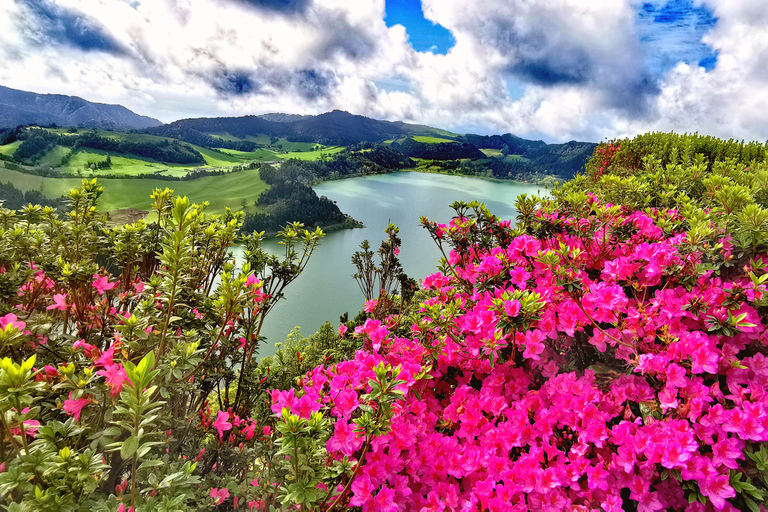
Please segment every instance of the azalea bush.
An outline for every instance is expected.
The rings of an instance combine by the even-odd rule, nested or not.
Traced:
[[[156,222],[107,229],[97,215],[98,186],[90,181],[70,195],[71,212],[61,220],[50,209],[0,210],[0,429],[0,504],[11,510],[341,510],[359,507],[364,511],[455,510],[761,510],[768,494],[768,336],[767,171],[764,147],[691,136],[652,134],[599,145],[585,172],[546,198],[520,196],[516,223],[497,218],[479,203],[454,203],[455,215],[449,222],[421,221],[443,254],[436,273],[426,276],[410,302],[387,287],[368,247],[355,263],[368,301],[363,313],[334,332],[328,325],[307,340],[293,335],[273,359],[255,362],[263,320],[315,248],[321,235],[292,225],[283,232],[286,254],[279,259],[262,252],[258,234],[247,239],[244,265],[235,269],[227,253],[239,226],[239,215],[213,216],[164,190],[153,194]],[[390,226],[379,256],[393,262],[399,246],[396,229]]]
[[[170,510],[205,509],[236,501],[240,486],[250,485],[256,459],[266,466],[274,453],[270,426],[253,420],[252,409],[269,395],[255,373],[263,320],[291,282],[300,274],[323,235],[320,230],[308,231],[298,224],[287,226],[280,234],[286,253],[279,259],[262,251],[260,233],[238,239],[242,214],[206,215],[204,207],[172,195],[171,189],[156,190],[152,197],[155,222],[107,228],[97,209],[101,186],[88,180],[69,194],[70,212],[62,219],[51,208],[29,207],[17,212],[0,208],[0,417],[0,505],[9,510]],[[245,261],[236,269],[228,249],[237,241],[245,245]]]

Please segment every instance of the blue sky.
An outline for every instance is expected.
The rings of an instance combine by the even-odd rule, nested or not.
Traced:
[[[0,85],[46,93],[75,94],[93,101],[123,104],[134,111],[168,121],[186,117],[258,114],[268,112],[319,113],[336,108],[376,118],[428,124],[460,132],[510,133],[552,141],[597,140],[655,130],[696,131],[720,136],[764,140],[768,137],[768,115],[763,113],[768,95],[768,19],[765,9],[752,0],[384,0],[189,0],[182,2],[143,0],[0,0]]]
[[[404,26],[409,36],[409,40],[414,50],[421,52],[431,52],[441,54],[446,54],[450,48],[454,46],[455,40],[448,29],[425,19],[420,1],[406,0],[385,0],[385,20],[388,27],[399,24]]]

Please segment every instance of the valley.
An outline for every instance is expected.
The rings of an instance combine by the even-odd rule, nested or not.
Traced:
[[[269,208],[258,204],[258,199],[269,186],[260,176],[258,168],[267,163],[279,167],[285,161],[303,169],[301,180],[304,186],[352,176],[362,176],[408,170],[520,181],[550,186],[571,177],[581,168],[595,145],[590,143],[547,144],[541,141],[530,141],[508,134],[501,136],[462,135],[427,126],[377,120],[338,111],[315,116],[293,116],[274,114],[233,118],[210,118],[188,119],[167,124],[120,131],[84,126],[75,127],[22,125],[0,131],[0,183],[8,183],[23,193],[36,192],[53,201],[86,178],[97,178],[106,190],[101,202],[104,212],[147,207],[146,199],[153,189],[169,187],[195,201],[208,201],[210,213],[223,213],[226,209],[241,210],[250,215],[264,215]],[[319,224],[338,224],[337,219],[329,219]]]

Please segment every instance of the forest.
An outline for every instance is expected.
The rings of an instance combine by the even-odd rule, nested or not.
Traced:
[[[296,221],[308,226],[344,223],[347,219],[334,202],[323,196],[319,197],[312,188],[313,178],[312,174],[302,162],[297,160],[289,160],[276,168],[268,164],[262,164],[259,170],[260,178],[271,187],[260,195],[255,204],[264,210],[245,215],[241,229],[244,234],[262,230],[273,235],[288,223]]]

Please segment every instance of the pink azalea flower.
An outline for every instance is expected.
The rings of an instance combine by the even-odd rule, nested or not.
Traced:
[[[145,288],[145,286],[143,282],[137,279],[134,283],[133,286],[134,290],[139,294],[143,292]]]
[[[355,433],[353,427],[344,420],[339,420],[335,426],[334,435],[327,441],[326,445],[327,451],[339,451],[345,455],[350,456],[358,450],[362,446],[363,438]]]
[[[275,414],[279,415],[282,413],[282,409],[286,407],[291,408],[296,399],[295,398],[295,391],[293,387],[287,391],[283,391],[275,389],[270,391],[271,396],[273,403],[271,409]]]
[[[9,313],[4,316],[0,317],[0,329],[5,331],[11,329],[15,329],[21,331],[25,329],[26,323],[22,321],[19,321],[16,315],[11,313]]]
[[[108,365],[114,364],[114,360],[113,360],[115,353],[118,348],[118,342],[115,342],[106,350],[100,355],[94,364],[94,366],[98,366],[105,367]]]
[[[78,422],[83,408],[91,402],[90,399],[85,397],[77,399],[72,399],[72,392],[70,391],[68,399],[64,401],[63,410],[69,415],[74,416],[75,420]]]
[[[252,421],[249,425],[240,431],[241,434],[244,434],[246,440],[248,440],[252,439],[255,434],[255,430],[258,424],[254,421]]]
[[[106,276],[99,276],[99,274],[94,274],[93,277],[94,280],[92,285],[97,291],[100,295],[104,295],[105,292],[114,288],[118,283],[116,282],[109,282],[109,277],[105,275]]]
[[[89,344],[82,339],[76,340],[73,344],[73,349],[76,350],[79,348],[83,348],[83,351],[87,358],[92,358],[99,355],[98,350],[94,345]]]
[[[229,492],[227,488],[223,488],[219,489],[213,487],[210,491],[210,496],[214,501],[214,505],[218,506],[222,504],[229,496]]]
[[[364,306],[364,310],[366,313],[370,313],[374,311],[377,305],[378,301],[378,299],[373,299],[366,301]]]
[[[340,324],[338,330],[339,336],[343,338],[348,329],[346,325],[344,324]]]
[[[322,407],[316,400],[305,394],[290,406],[291,413],[296,415],[305,419],[309,419],[312,413],[317,411]]]
[[[705,482],[699,482],[701,494],[709,498],[716,509],[722,509],[725,505],[725,500],[736,496],[736,492],[730,484],[728,475],[718,475],[713,478],[711,477],[706,479]]]
[[[217,431],[220,439],[222,439],[224,432],[232,429],[233,425],[228,421],[230,415],[222,411],[218,411],[216,420],[214,421],[213,426]]]
[[[64,294],[54,294],[53,299],[54,303],[46,307],[47,311],[48,310],[58,309],[62,311],[67,311],[68,307],[66,299],[68,295]]]
[[[23,420],[25,434],[33,437],[36,436],[38,430],[40,426],[39,421],[35,420]],[[17,427],[11,427],[10,430],[13,435],[21,435],[21,426]],[[21,410],[22,415],[26,415],[29,411],[29,406]]]
[[[105,369],[97,371],[96,374],[106,377],[106,383],[111,387],[110,397],[114,398],[120,395],[124,384],[129,381],[125,370],[122,364],[116,363],[118,364],[109,364],[105,366]]]

